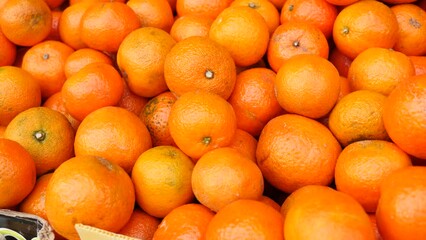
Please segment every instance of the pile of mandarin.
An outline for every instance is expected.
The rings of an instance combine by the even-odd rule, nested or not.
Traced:
[[[29,213],[46,219],[54,231],[56,239],[80,239],[74,225],[82,224],[138,239],[269,240],[425,240],[426,233],[426,0],[120,0],[0,0],[0,208]]]

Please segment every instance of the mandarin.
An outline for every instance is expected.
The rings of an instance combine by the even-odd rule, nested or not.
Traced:
[[[307,239],[321,239],[327,236],[326,238],[332,240],[348,239],[371,240],[375,240],[375,235],[371,223],[367,214],[359,203],[354,199],[346,194],[325,186],[310,185],[301,188],[290,195],[283,205],[288,205],[286,208],[284,223],[284,236],[286,240]]]
[[[213,22],[210,28],[209,37],[213,40],[222,45],[229,51],[237,66],[248,66],[254,64],[260,60],[266,52],[269,40],[269,28],[264,18],[257,11],[245,6],[236,6],[227,8],[221,12]]]
[[[152,27],[144,27],[131,32],[123,41],[120,45],[117,54],[117,64],[131,91],[136,94],[143,97],[153,97],[168,90],[165,79],[165,64],[166,56],[170,51],[176,42],[166,31]]]
[[[51,96],[44,102],[42,106],[45,107],[55,110],[61,113],[67,118],[71,125],[74,128],[75,132],[80,124],[80,121],[77,120],[69,114],[68,110],[66,109],[63,101],[62,94],[61,92],[57,92]]]
[[[177,43],[166,56],[164,66],[164,75],[166,84],[170,91],[179,96],[187,92],[201,90],[219,95],[224,99],[228,99],[234,89],[236,78],[236,71],[235,64],[231,55],[226,48],[207,37],[203,37],[193,36],[185,39]]]
[[[417,167],[407,167],[394,172],[386,177],[381,185],[380,190],[381,194],[378,205],[376,215],[377,225],[380,233],[383,239],[397,239],[418,240],[426,238],[426,232],[424,226],[426,219],[425,201],[426,187],[426,167],[415,166]]]
[[[144,97],[142,97],[132,92],[128,86],[128,85],[123,79],[124,85],[124,90],[121,98],[117,104],[117,106],[125,109],[139,116],[142,112],[146,104],[148,103],[149,99]]]
[[[45,199],[47,186],[53,174],[54,173],[48,173],[41,176],[37,179],[34,187],[30,194],[19,204],[19,211],[26,213],[33,214],[38,216],[44,219],[47,219],[47,216],[45,206]]]
[[[256,157],[257,139],[254,137],[249,133],[245,131],[240,129],[236,129],[233,139],[229,145],[228,146],[228,147],[233,148],[237,150],[245,156],[250,159],[254,162],[256,162]]]
[[[416,73],[413,65],[408,56],[403,53],[389,49],[372,47],[367,49],[359,54],[352,62],[349,68],[348,75],[347,77],[349,81],[351,89],[355,91],[358,90],[368,90],[377,92],[387,96],[395,87],[398,83],[403,81]]]
[[[65,74],[65,63],[67,59],[74,51],[71,47],[59,41],[47,40],[33,46],[24,54],[22,62],[22,69],[30,73],[37,81],[41,89],[42,97],[45,99],[58,92],[60,92],[63,85],[67,78]]]
[[[326,59],[316,55],[303,54],[294,56],[287,60],[280,68],[275,79],[275,91],[278,102],[284,110],[290,113],[294,113],[311,118],[319,118],[324,116],[331,111],[338,99],[340,91],[340,77],[338,72],[334,65]]]
[[[178,17],[175,21],[172,26],[170,31],[170,35],[178,42],[192,36],[208,37],[209,33],[210,27],[213,21],[212,19],[197,15],[184,15],[186,16]]]
[[[44,40],[49,34],[51,29],[52,15],[50,8],[44,0],[9,0],[5,2],[0,11],[0,28],[4,35],[12,42],[17,45],[24,46],[32,46]]]
[[[208,225],[213,217],[214,217],[215,213],[203,205],[194,203],[183,205],[174,209],[168,214],[164,218],[161,222],[158,228],[153,237],[153,240],[176,240],[184,238],[196,240],[201,240],[205,235],[206,230]]]
[[[333,25],[338,13],[337,9],[335,5],[331,4],[325,0],[287,0],[281,10],[280,19],[281,24],[291,21],[295,21],[307,23],[311,24],[321,30],[326,38],[330,38],[332,34],[333,29]]]
[[[0,208],[9,208],[17,205],[27,196],[28,196],[34,187],[36,182],[36,169],[35,164],[30,154],[17,142],[4,138],[0,138],[0,163],[1,167],[0,188],[0,193],[2,197],[0,199]]]
[[[155,232],[156,232],[161,221],[159,219],[148,214],[138,208],[135,208],[128,222],[124,226],[118,233],[129,237],[141,239],[152,239]]]
[[[424,55],[426,52],[426,14],[425,10],[414,4],[397,4],[399,5],[392,6],[391,9],[394,13],[396,17],[398,22],[399,30],[398,37],[396,43],[393,48],[394,49],[408,55]]]
[[[196,163],[192,175],[192,187],[195,196],[199,202],[213,211],[217,212],[228,204],[239,199],[247,199],[260,200],[264,189],[262,173],[257,165],[250,159],[245,156],[237,150],[229,147],[225,147],[212,150],[203,155]]]
[[[306,185],[316,184],[317,185],[328,185],[333,181],[335,165],[338,157],[341,151],[340,145],[329,129],[318,122],[309,118],[293,114],[284,114],[269,121],[264,128],[259,138],[256,154],[258,165],[267,181],[272,185],[282,191],[290,193]]]
[[[12,65],[15,61],[17,52],[17,48],[15,44],[10,41],[6,37],[0,29],[0,67],[3,66]]]
[[[232,0],[179,0],[175,0],[176,4],[176,10],[178,16],[191,15],[198,15],[214,19],[225,9],[231,4]]]
[[[74,142],[75,132],[67,118],[61,113],[46,107],[33,107],[18,114],[8,125],[5,132],[4,137],[15,141],[22,145],[30,154],[35,162],[38,176],[42,175],[59,167],[62,163],[70,158],[74,155],[74,150],[73,146]]]
[[[169,117],[171,109],[173,105],[177,99],[175,95],[168,91],[163,93],[162,93],[149,100],[142,110],[139,116],[145,124],[151,136],[153,146],[168,145],[175,145],[173,138],[171,136],[168,124]]]
[[[179,97],[172,107],[169,117],[169,127],[170,133],[177,146],[186,154],[195,160],[200,158],[205,153],[216,148],[228,146],[232,141],[234,135],[237,128],[237,122],[234,110],[229,103],[217,94],[200,91],[186,93]]]
[[[167,0],[129,0],[126,4],[135,12],[139,19],[141,23],[141,27],[153,27],[161,29],[167,32],[169,32],[173,24],[174,20],[172,9],[170,5]]]
[[[410,157],[393,143],[381,140],[365,140],[352,143],[345,147],[337,160],[335,172],[335,179],[336,189],[351,196],[361,204],[367,212],[375,213],[380,195],[380,187],[382,180],[390,174],[395,171],[412,165]]]
[[[281,114],[283,110],[279,104],[276,97],[275,85],[274,83],[276,76],[275,72],[270,69],[263,67],[253,68],[243,71],[238,74],[233,92],[228,100],[235,112],[237,120],[237,127],[247,132],[256,137],[258,136],[265,125],[269,120]]]
[[[283,239],[283,220],[280,214],[272,207],[262,202],[248,199],[241,199],[228,204],[223,208],[213,217],[208,226],[205,237],[206,240],[217,240],[226,239],[230,240],[249,239],[265,239],[278,240]]]
[[[30,108],[40,106],[41,102],[41,91],[38,82],[26,71],[14,66],[4,66],[0,68],[0,125],[7,126],[12,119],[21,112]]]
[[[389,7],[380,1],[369,0],[365,1],[359,1],[345,7],[337,16],[334,22],[333,31],[333,39],[336,46],[342,53],[352,59],[353,59],[360,53],[370,47],[392,48],[395,44],[398,38],[398,23],[395,15]]]
[[[191,177],[194,166],[192,160],[179,149],[172,146],[157,146],[146,151],[139,156],[133,168],[131,175],[133,183],[135,187],[137,204],[146,212],[153,217],[163,218],[167,215],[174,209],[182,205],[192,202],[194,198],[194,194],[191,185],[192,180]]]
[[[111,58],[105,54],[97,50],[89,48],[81,48],[71,53],[66,59],[64,65],[64,71],[66,78],[70,78],[71,76],[75,74],[84,67],[91,63],[101,62],[106,63],[111,65],[113,64]]]
[[[124,87],[124,83],[118,71],[108,63],[100,62],[88,64],[79,71],[66,80],[61,90],[63,100],[65,107],[72,116],[79,121],[82,121],[87,115],[96,110],[103,107],[117,105],[123,95]]]
[[[103,158],[94,156],[87,155],[72,158],[63,163],[55,171],[47,186],[45,201],[46,212],[48,221],[55,231],[68,239],[74,240],[80,239],[74,226],[77,223],[82,223],[105,230],[113,232],[118,232],[129,220],[133,212],[135,201],[135,194],[132,182],[128,174],[119,166]]]
[[[86,0],[78,3],[72,4],[66,8],[65,8],[59,21],[59,25],[58,29],[61,40],[68,45],[76,50],[88,47],[81,38],[81,33],[80,28],[81,20],[84,14],[87,10],[93,3]]]
[[[386,96],[379,93],[367,90],[358,90],[350,93],[345,96],[338,102],[329,115],[329,120],[328,124],[331,131],[343,146],[346,146],[351,143],[362,140],[384,140],[388,139],[388,135],[384,125],[383,115]]]
[[[124,38],[132,31],[140,28],[141,24],[139,19],[135,12],[127,5],[121,2],[115,2],[107,1],[105,2],[98,2],[94,3],[86,10],[81,18],[80,29],[80,37],[83,43],[92,48],[103,51],[110,52],[116,52]]]
[[[265,20],[267,24],[269,31],[271,35],[279,25],[280,23],[280,14],[277,8],[270,1],[266,0],[236,0],[231,3],[230,7],[237,6],[247,6],[257,11]]]
[[[96,110],[91,113],[82,121],[77,130],[74,143],[75,153],[76,156],[92,155],[105,158],[123,168],[126,172],[130,173],[136,161],[141,154],[152,147],[151,139],[148,130],[142,121],[138,116],[127,110],[119,107],[111,106],[107,106]]]
[[[269,41],[269,45],[267,51],[267,59],[272,69],[276,72],[278,72],[284,62],[294,56],[302,54],[314,54],[327,59],[329,52],[329,46],[327,40],[322,32],[316,27],[310,24],[301,22],[291,21],[284,23],[276,28]]]
[[[409,154],[421,159],[426,159],[426,85],[426,75],[420,75],[411,77],[397,85],[384,102],[383,120],[385,128],[393,142],[394,142],[403,150]]]

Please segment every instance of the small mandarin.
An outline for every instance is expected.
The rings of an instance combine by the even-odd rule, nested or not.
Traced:
[[[236,71],[235,64],[231,55],[226,48],[207,37],[202,37],[194,36],[183,40],[177,43],[166,56],[164,66],[164,75],[166,84],[170,91],[179,96],[190,91],[202,90],[220,95],[223,99],[228,99],[234,89],[236,78]]]
[[[203,155],[196,163],[192,175],[192,187],[194,194],[198,201],[215,212],[217,212],[230,203],[239,199],[247,199],[260,200],[264,189],[262,173],[257,165],[252,161],[237,150],[227,147],[212,150]]]
[[[141,154],[152,147],[151,139],[148,130],[140,118],[132,112],[122,108],[114,106],[103,107],[92,112],[82,121],[77,130],[74,143],[75,153],[76,156],[92,155],[102,157],[107,159],[111,162],[117,164],[127,172],[130,173],[136,161]],[[103,139],[99,142],[97,139]]]
[[[126,4],[135,12],[139,19],[141,23],[141,27],[153,27],[161,29],[167,32],[169,32],[172,26],[174,21],[172,9],[170,5],[167,0],[129,0]]]
[[[221,12],[213,22],[210,28],[209,37],[213,40],[222,45],[230,52],[237,66],[248,66],[254,64],[260,60],[266,52],[269,40],[269,33],[268,26],[264,18],[259,13],[247,6],[236,6],[227,8]]]
[[[348,94],[341,99],[332,110],[329,116],[329,120],[328,124],[331,131],[342,145],[346,146],[351,143],[361,140],[388,140],[388,135],[384,125],[383,117],[384,107],[386,99],[385,95],[375,92],[367,90],[358,90]]]
[[[316,55],[308,55],[303,54],[294,56],[286,61],[280,68],[274,81],[276,97],[279,103],[283,109],[290,113],[294,113],[311,118],[319,118],[324,116],[332,110],[339,96],[340,90],[340,77],[338,72],[334,65],[326,59]]]
[[[170,212],[178,207],[193,201],[194,195],[191,185],[192,180],[191,177],[193,171],[194,165],[193,161],[178,148],[171,146],[157,146],[146,151],[139,156],[133,168],[131,175],[133,183],[135,187],[136,197],[136,201],[141,208],[150,215],[155,217],[162,218],[166,217]]]
[[[408,55],[424,55],[426,52],[426,11],[414,4],[397,4],[399,5],[392,6],[391,9],[394,13],[397,19],[399,28],[398,37],[396,42],[393,48],[394,49]]]
[[[233,92],[228,100],[234,110],[236,115],[238,128],[247,132],[256,137],[258,136],[266,123],[271,119],[281,114],[283,111],[277,100],[275,90],[275,85],[274,83],[276,76],[275,72],[270,69],[263,67],[256,67],[250,69],[244,70],[238,74]]]
[[[161,220],[148,214],[138,208],[135,208],[128,222],[124,226],[118,233],[126,236],[135,238],[144,239],[153,239],[154,234],[157,230]]]
[[[124,88],[124,83],[118,71],[108,63],[98,62],[89,64],[66,80],[61,90],[61,92],[65,107],[72,116],[79,121],[82,121],[87,115],[96,110],[103,107],[116,105],[120,100],[123,94]]]
[[[209,151],[221,147],[226,147],[232,142],[237,126],[236,116],[231,104],[217,94],[200,91],[186,93],[179,97],[172,107],[169,117],[169,129],[172,137],[177,146],[186,154],[190,157],[196,160]]]
[[[173,138],[171,136],[168,124],[169,117],[171,109],[173,105],[177,99],[175,95],[168,91],[160,94],[149,100],[142,110],[139,116],[145,124],[151,136],[153,146],[168,145],[175,145]]]
[[[4,138],[0,138],[0,162],[1,168],[0,189],[0,193],[2,196],[0,199],[0,208],[8,208],[16,206],[26,197],[30,194],[36,183],[36,169],[35,164],[30,154],[17,142]]]
[[[333,29],[333,25],[338,13],[337,9],[335,5],[331,4],[325,0],[287,0],[281,10],[280,18],[281,24],[290,21],[296,21],[303,22],[311,24],[319,29],[323,33],[326,38],[330,38],[332,34]]]
[[[80,37],[83,43],[92,48],[103,51],[112,52],[116,52],[124,38],[132,31],[140,28],[141,24],[137,15],[129,6],[122,2],[115,2],[108,1],[104,2],[98,2],[94,3],[86,10],[81,18],[80,29]]]
[[[286,240],[305,239],[322,239],[326,233],[327,239],[354,239],[375,240],[375,235],[369,217],[360,204],[354,199],[346,194],[325,186],[310,185],[303,187],[292,193],[284,203],[283,205],[287,205],[285,213],[284,236]],[[285,202],[290,201],[290,203]]]
[[[291,193],[301,187],[308,185],[326,185],[330,184],[334,177],[334,171],[336,162],[341,150],[340,145],[329,129],[320,123],[312,119],[298,115],[292,114],[284,114],[269,121],[265,126],[259,138],[256,153],[257,163],[267,181],[276,188],[287,193]]]
[[[209,223],[205,237],[206,240],[214,240],[227,239],[231,240],[246,239],[272,239],[276,240],[283,239],[283,220],[280,214],[272,207],[260,201],[245,199],[240,199],[227,205],[218,212]]]
[[[77,223],[81,223],[113,232],[118,232],[129,220],[134,210],[135,198],[134,188],[130,177],[121,167],[103,158],[89,155],[85,155],[69,159],[58,167],[53,174],[48,184],[46,192],[45,202],[47,217],[54,230],[67,239],[74,240],[80,239],[78,234],[74,226]]]
[[[22,61],[22,69],[28,72],[36,79],[39,84],[43,98],[45,99],[60,91],[67,78],[65,74],[65,63],[67,59],[75,50],[60,41],[47,40],[32,46],[24,55]]]
[[[411,155],[424,160],[426,159],[426,127],[426,112],[424,111],[426,104],[426,75],[420,75],[411,77],[397,85],[395,88],[385,100],[384,106],[383,117],[384,126],[393,142],[406,152]]]
[[[52,15],[50,8],[44,0],[7,0],[1,8],[0,15],[0,28],[4,35],[14,44],[22,46],[32,46],[44,40],[49,34],[51,29]]]
[[[37,175],[39,176],[54,170],[74,155],[74,145],[75,131],[66,117],[61,113],[46,107],[33,107],[18,114],[8,125],[4,137],[15,141],[22,145],[30,154],[36,165]]]
[[[208,37],[211,24],[212,24],[213,20],[199,15],[184,15],[186,16],[178,17],[175,21],[172,26],[170,31],[170,35],[178,42],[192,36]]]
[[[333,39],[336,46],[342,53],[352,59],[353,59],[360,53],[370,47],[392,48],[396,43],[398,36],[398,24],[396,16],[388,6],[379,1],[367,0],[369,1],[359,1],[345,7],[337,16],[334,22],[333,31]]]
[[[329,50],[329,46],[327,40],[322,32],[316,27],[310,24],[296,21],[289,21],[281,25],[275,30],[270,39],[267,51],[267,59],[272,69],[277,73],[284,63],[284,62],[294,56],[302,54],[312,54],[317,55],[326,59],[328,58]]]
[[[266,0],[236,0],[231,3],[230,7],[237,6],[247,6],[257,11],[265,20],[268,26],[269,32],[271,35],[279,25],[280,23],[280,17],[279,12],[275,6],[270,1]]]
[[[117,54],[117,64],[131,91],[136,94],[143,97],[153,97],[168,90],[165,79],[165,62],[166,56],[170,51],[176,42],[166,31],[152,27],[143,27],[131,32],[123,41],[120,45]]]
[[[412,165],[410,157],[393,143],[381,140],[364,140],[350,144],[344,148],[337,160],[335,172],[335,182],[337,190],[349,194],[362,205],[367,212],[375,213],[380,195],[380,186],[383,179],[390,174],[395,171]]]
[[[191,203],[183,205],[174,209],[168,214],[164,218],[158,228],[153,237],[153,240],[176,240],[184,238],[188,238],[196,240],[201,240],[205,235],[208,225],[213,217],[214,217],[215,213],[203,205]]]
[[[376,48],[372,47],[360,53],[352,62],[349,68],[347,77],[349,81],[351,89],[355,90],[371,90],[387,96],[392,91],[399,82],[404,81],[409,77],[415,75],[415,69],[408,56],[403,53],[394,50],[382,48]]]
[[[21,112],[30,108],[40,106],[41,102],[41,91],[38,82],[26,71],[14,66],[4,66],[0,68],[0,125],[7,126],[12,119]]]
[[[407,167],[394,172],[386,177],[381,185],[380,190],[381,194],[378,205],[376,214],[377,226],[381,236],[385,239],[405,239],[413,240],[422,239],[426,236],[426,232],[423,224],[426,218],[425,204],[426,180],[426,167],[414,166],[416,167]]]

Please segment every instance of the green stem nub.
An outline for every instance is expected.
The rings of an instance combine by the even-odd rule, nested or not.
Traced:
[[[50,56],[48,53],[44,53],[46,54],[43,54],[42,58],[44,59],[42,60],[48,60]]]
[[[205,137],[202,139],[202,143],[205,145],[209,145],[210,144],[212,139],[210,138],[212,137]]]

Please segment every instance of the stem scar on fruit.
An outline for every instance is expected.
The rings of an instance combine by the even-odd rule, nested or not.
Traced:
[[[46,133],[42,130],[38,130],[34,132],[33,135],[35,139],[39,142],[43,142],[44,141],[46,137]]]
[[[299,47],[300,45],[300,41],[299,40],[295,40],[292,45],[295,47]]]
[[[342,34],[345,35],[349,34],[350,30],[349,32],[349,27],[346,26],[345,25],[341,31]]]
[[[258,6],[253,2],[249,2],[248,5],[248,7],[253,8],[251,9],[256,9]]]
[[[214,72],[211,70],[207,69],[205,73],[205,77],[208,79],[213,79],[214,77]]]
[[[202,139],[202,143],[205,145],[209,145],[210,144],[212,139],[210,138],[212,137],[205,137]]]

